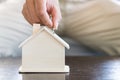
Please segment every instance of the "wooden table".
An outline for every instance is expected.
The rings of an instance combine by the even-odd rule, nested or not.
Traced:
[[[0,80],[120,80],[120,57],[66,57],[66,64],[70,66],[71,70],[72,71],[68,74],[24,74],[22,75],[18,73],[19,66],[21,65],[21,58],[0,58]]]

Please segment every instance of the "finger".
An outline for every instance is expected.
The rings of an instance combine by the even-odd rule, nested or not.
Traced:
[[[26,5],[24,4],[23,8],[22,13],[25,19],[32,25],[33,24],[30,16],[27,9]]]
[[[32,19],[33,23],[41,23],[40,19],[39,18],[36,13],[35,8],[34,0],[26,0],[26,3],[28,11]]]
[[[54,7],[53,6],[52,14],[51,12],[52,16],[53,28],[57,29],[58,27],[59,21],[60,21],[62,17],[61,16],[60,10]]]
[[[43,24],[49,27],[52,27],[52,22],[47,12],[46,5],[46,0],[35,0],[35,7],[37,14],[42,22],[43,22]]]

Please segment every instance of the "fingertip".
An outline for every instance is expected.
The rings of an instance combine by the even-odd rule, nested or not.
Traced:
[[[51,20],[49,20],[49,21],[46,25],[51,28],[52,28],[53,25]]]
[[[53,23],[53,29],[56,30],[58,29],[58,22],[56,21],[54,22]]]
[[[53,20],[52,18],[53,24],[53,29],[54,27],[57,31],[59,23],[60,22],[60,18],[56,16],[53,16]]]
[[[57,27],[54,27],[53,30],[57,30],[58,29],[58,25]]]

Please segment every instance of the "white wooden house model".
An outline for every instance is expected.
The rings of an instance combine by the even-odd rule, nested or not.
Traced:
[[[20,68],[20,72],[69,72],[69,66],[65,66],[65,46],[68,50],[70,48],[68,44],[56,34],[50,29],[46,27],[40,27],[40,24],[34,24],[33,27],[33,35],[31,36],[22,43],[21,43],[19,47],[22,47],[22,66]]]

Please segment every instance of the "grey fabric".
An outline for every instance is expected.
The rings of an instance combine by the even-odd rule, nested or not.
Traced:
[[[64,26],[62,30],[65,30],[62,32],[67,34],[66,35],[75,40],[85,45],[94,49],[94,50],[101,51],[112,56],[116,55],[120,55],[120,20],[120,5],[115,3],[114,1],[117,1],[119,4],[119,1],[117,0],[92,0],[94,1],[89,1],[91,2],[80,4],[82,3],[65,2],[65,4],[63,10],[64,13],[63,18],[64,21],[63,22]],[[78,6],[80,7],[77,7]]]
[[[0,4],[0,56],[20,56],[21,54],[21,49],[18,48],[18,45],[31,34],[32,27],[27,23],[21,13],[22,7],[22,3],[23,5],[24,0],[8,0],[5,2]]]
[[[0,0],[0,3],[7,1],[5,0]]]
[[[106,53],[96,51],[86,46],[81,44],[76,41],[72,40],[71,38],[63,37],[62,37],[67,43],[68,41],[69,46],[70,44],[70,49],[68,49],[70,50],[66,49],[66,56],[108,56],[108,54],[104,54]]]
[[[7,1],[0,4],[0,57],[5,56],[21,56],[21,49],[18,48],[18,45],[27,38],[31,35],[32,30],[32,26],[29,24],[28,23],[24,18],[21,13],[23,2],[24,4],[24,0],[7,0]],[[64,38],[66,42],[67,41],[70,44],[71,48],[70,50],[66,50],[66,55],[69,56],[87,56],[102,55],[101,53],[93,51],[79,44],[74,41],[71,40],[67,38]],[[61,26],[63,25],[61,24],[60,24]]]
[[[21,56],[21,49],[18,48],[18,45],[28,37],[31,35],[32,29],[31,25],[28,24],[25,20],[21,13],[23,2],[24,4],[24,0],[8,0],[5,2],[0,4],[0,56]],[[71,40],[65,38],[66,41],[71,45],[71,49],[66,51],[66,55],[69,56],[87,55],[93,55],[92,52],[90,54],[89,52],[84,50],[84,52],[82,51],[82,47],[81,47],[77,44],[76,43],[72,43]]]

